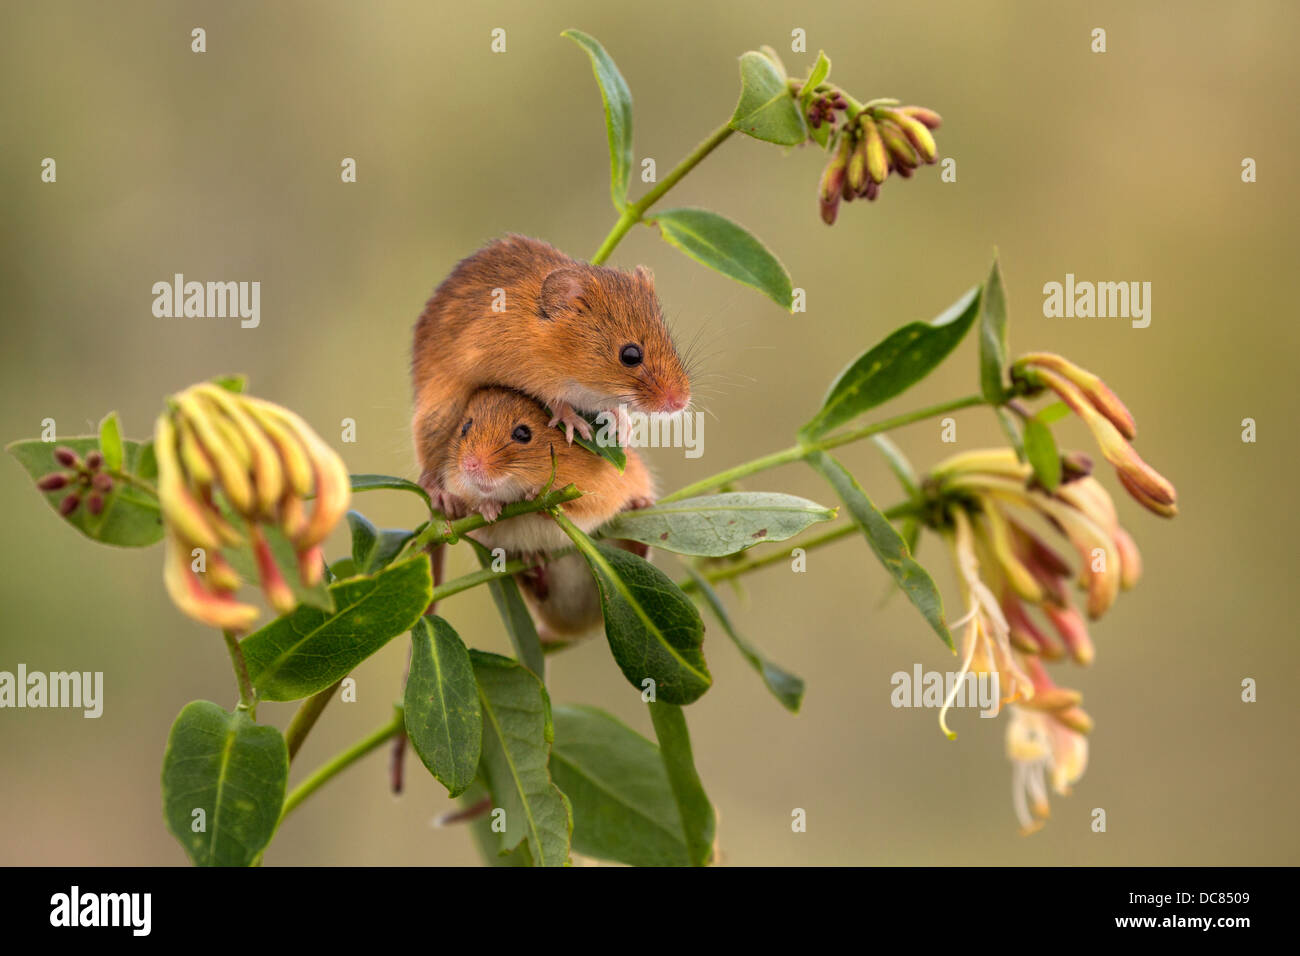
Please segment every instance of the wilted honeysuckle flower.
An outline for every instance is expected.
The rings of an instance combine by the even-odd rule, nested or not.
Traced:
[[[937,162],[937,147],[931,131],[941,125],[941,117],[936,112],[920,106],[898,106],[896,100],[876,100],[863,106],[855,113],[850,109],[845,123],[835,132],[830,148],[831,157],[823,173],[819,194],[819,202],[822,218],[828,224],[835,223],[840,202],[862,197],[874,201],[890,171],[909,179],[914,169],[923,163],[931,164]]]
[[[1099,377],[1052,353],[1031,353],[1018,358],[1011,366],[1011,379],[1034,390],[1051,389],[1083,420],[1093,434],[1103,455],[1116,469],[1119,480],[1132,497],[1153,513],[1170,518],[1177,513],[1175,488],[1167,479],[1141,459],[1130,443],[1136,436],[1136,424],[1125,406]]]
[[[1086,616],[1097,619],[1113,604],[1119,592],[1135,585],[1141,573],[1140,557],[1132,539],[1119,524],[1113,502],[1082,456],[1065,456],[1062,484],[1052,493],[1035,483],[1032,466],[1019,461],[1010,448],[967,452],[951,457],[934,468],[925,484],[942,506],[942,522],[951,545],[966,612],[953,628],[962,627],[962,673],[997,673],[1003,704],[1012,705],[1013,717],[1007,740],[1008,753],[1015,762],[1015,807],[1025,830],[1032,830],[1047,816],[1046,779],[1062,795],[1082,775],[1087,759],[1086,735],[1093,726],[1077,691],[1056,686],[1043,663],[1069,655],[1077,664],[1090,664],[1095,654],[1084,618],[1072,601],[1069,584],[1073,577],[1086,593]],[[1078,573],[1034,528],[1035,523],[1060,534],[1079,555]],[[961,681],[955,683],[940,715],[940,727],[952,738],[945,716]],[[1031,612],[1040,613],[1047,625],[1039,624]]]
[[[158,466],[158,490],[168,541],[164,578],[170,597],[184,613],[204,623],[232,631],[246,630],[260,614],[257,608],[233,599],[241,579],[219,551],[245,544],[245,536],[222,512],[221,501],[243,521],[265,595],[277,613],[292,611],[297,602],[273,555],[262,526],[276,526],[294,546],[301,580],[309,587],[319,583],[324,570],[320,545],[347,510],[350,497],[350,479],[341,459],[300,417],[285,408],[205,382],[171,397],[155,428],[155,449]],[[192,550],[203,548],[206,570],[200,575],[192,567]],[[315,497],[309,514],[303,502]]]

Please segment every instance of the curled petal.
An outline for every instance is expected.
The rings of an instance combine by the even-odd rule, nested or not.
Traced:
[[[291,589],[285,580],[263,535],[256,525],[250,527],[251,544],[258,568],[262,588],[273,608],[280,614],[290,613],[297,605],[297,601]]]
[[[307,526],[295,542],[302,549],[321,543],[343,516],[350,502],[350,479],[342,460],[301,418],[285,409],[279,409],[279,416],[303,445],[312,464],[315,477],[315,502]]]
[[[189,423],[212,464],[223,493],[235,510],[244,515],[255,515],[255,498],[248,471],[252,459],[246,443],[233,424],[211,413],[210,407],[200,402],[197,394],[191,390],[176,397],[176,403]]]
[[[266,518],[274,517],[285,486],[285,478],[279,454],[265,433],[248,413],[234,394],[216,384],[206,384],[197,387],[215,415],[224,415],[236,428],[250,452],[252,474],[259,515]]]
[[[1085,666],[1091,663],[1095,656],[1095,650],[1083,618],[1075,608],[1071,607],[1060,608],[1050,604],[1043,604],[1042,610],[1064,642],[1073,659],[1078,663]]]
[[[164,413],[157,421],[155,429],[155,454],[158,464],[158,491],[161,509],[168,522],[184,539],[210,551],[215,551],[220,545],[221,541],[212,519],[221,517],[194,496],[185,482],[176,449],[176,429],[169,414]]]
[[[1012,594],[1006,594],[1002,603],[1003,611],[1008,621],[1011,643],[1024,653],[1039,655],[1048,660],[1058,659],[1064,655],[1063,647],[1040,628],[1029,615],[1020,600]]]
[[[189,617],[207,625],[231,631],[245,631],[254,623],[259,615],[257,607],[240,603],[229,596],[208,591],[192,569],[188,551],[170,535],[164,565],[164,582],[169,595],[178,608]]]
[[[323,549],[319,546],[314,546],[299,553],[298,556],[300,577],[305,587],[315,587],[322,579],[324,575],[324,560]]]
[[[1112,534],[1120,557],[1121,569],[1121,586],[1124,590],[1128,590],[1135,586],[1141,575],[1142,569],[1141,556],[1133,540],[1123,528],[1117,526]]]
[[[1032,572],[1024,565],[1016,554],[1007,520],[999,508],[987,498],[982,501],[983,508],[982,513],[989,530],[989,544],[997,561],[1011,586],[1022,599],[1036,604],[1043,600],[1043,590]]]

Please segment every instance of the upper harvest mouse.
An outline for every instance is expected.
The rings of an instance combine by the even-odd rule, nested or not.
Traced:
[[[540,240],[513,235],[492,243],[459,263],[431,297],[416,326],[412,362],[415,405],[413,432],[421,469],[421,481],[443,506],[447,490],[441,481],[453,437],[462,425],[470,395],[480,387],[503,386],[517,389],[548,405],[554,415],[549,424],[561,423],[589,438],[590,428],[578,413],[618,410],[619,406],[645,413],[676,413],[690,401],[690,382],[664,321],[649,271],[640,266],[632,273],[578,262]]]

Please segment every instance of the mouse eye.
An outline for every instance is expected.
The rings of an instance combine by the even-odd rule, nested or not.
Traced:
[[[517,442],[522,443],[527,443],[531,440],[532,434],[531,429],[526,425],[521,424],[516,426],[512,433],[512,439]]]
[[[467,436],[473,422],[472,418],[465,421],[460,433],[462,438]]]
[[[622,364],[628,367],[634,367],[640,365],[643,361],[643,354],[640,346],[635,344],[626,344],[620,349],[619,357]]]

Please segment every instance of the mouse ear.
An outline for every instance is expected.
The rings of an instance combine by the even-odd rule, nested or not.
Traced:
[[[575,309],[579,304],[586,305],[584,294],[587,289],[583,274],[577,270],[569,268],[560,268],[549,273],[543,281],[539,298],[539,312],[543,318],[551,318],[560,312]]]
[[[634,274],[636,278],[650,289],[654,290],[654,279],[652,271],[647,267],[643,265],[637,265],[634,270]]]

